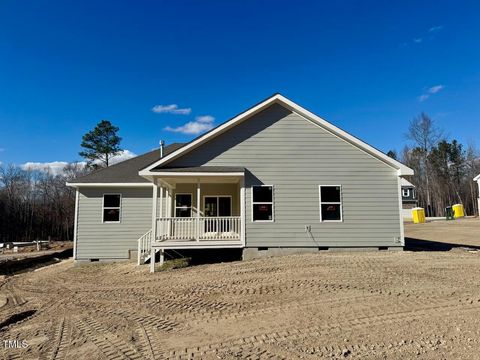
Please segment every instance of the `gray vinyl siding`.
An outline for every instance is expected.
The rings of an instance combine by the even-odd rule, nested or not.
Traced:
[[[77,260],[100,259],[126,259],[129,255],[129,250],[137,250],[137,239],[151,228],[152,220],[152,188],[110,188],[79,188],[79,194],[77,236]],[[118,193],[122,195],[121,210],[121,223],[102,223],[102,201],[104,193]]]
[[[401,236],[399,207],[398,180],[396,170],[294,113],[279,105],[274,105],[223,134],[168,164],[168,166],[241,166],[247,169],[245,178],[246,192],[246,247],[303,247],[398,246],[395,240]],[[343,223],[320,222],[319,185],[342,185]],[[252,222],[251,209],[251,186],[256,184],[274,185],[274,222]],[[305,231],[306,224],[311,226],[313,239]]]

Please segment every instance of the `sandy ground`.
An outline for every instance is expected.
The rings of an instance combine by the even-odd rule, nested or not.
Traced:
[[[464,219],[459,219],[451,221],[442,220],[432,221],[422,224],[414,224],[410,222],[405,223],[405,230],[406,236],[413,238],[429,241],[437,242],[454,245],[461,246],[480,247],[480,218],[469,217]]]
[[[10,359],[150,359],[173,358],[226,359],[240,358],[265,359],[328,358],[381,359],[479,359],[480,346],[480,252],[455,248],[449,251],[326,253],[290,256],[250,261],[198,266],[149,274],[147,267],[137,267],[133,264],[94,265],[75,269],[71,260],[4,279],[0,288],[0,356]],[[447,241],[478,241],[480,221],[467,220],[462,222],[407,225],[407,237],[421,236],[426,240],[437,240],[436,231]],[[25,349],[5,349],[4,340],[25,340],[28,345]]]

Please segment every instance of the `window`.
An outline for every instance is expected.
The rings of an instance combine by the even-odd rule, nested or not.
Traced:
[[[215,196],[204,196],[204,213],[206,217],[228,217],[232,216],[232,200],[231,196]]]
[[[323,186],[319,186],[320,198],[320,221],[323,222],[339,222],[343,221],[342,213],[341,186]]]
[[[410,189],[406,188],[402,189],[402,196],[405,197],[409,197],[410,193]]]
[[[252,221],[274,221],[273,208],[273,185],[260,185],[258,186],[252,186]]]
[[[192,215],[192,194],[176,194],[175,197],[175,217],[179,217],[182,218],[187,217],[191,217]]]
[[[103,223],[116,223],[120,222],[121,202],[121,194],[103,194]]]

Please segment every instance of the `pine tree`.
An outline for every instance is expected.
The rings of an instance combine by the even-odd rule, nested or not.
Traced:
[[[83,136],[81,146],[81,147],[85,149],[78,154],[87,160],[87,166],[92,167],[107,167],[110,165],[110,161],[112,157],[119,154],[122,150],[120,147],[121,138],[117,134],[119,128],[113,125],[107,120],[103,120],[98,123],[94,129]]]

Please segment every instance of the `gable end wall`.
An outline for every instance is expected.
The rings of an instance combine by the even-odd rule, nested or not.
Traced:
[[[246,168],[246,247],[337,247],[400,246],[396,241],[401,235],[399,209],[398,178],[396,170],[294,113],[276,104],[238,125],[222,135],[211,140],[168,164],[168,166],[240,166]],[[251,186],[256,184],[274,184],[275,200],[275,221],[270,223],[251,222]],[[342,185],[343,207],[343,223],[319,223],[319,191],[317,186],[321,185]],[[306,225],[311,226],[311,235],[304,230]]]

